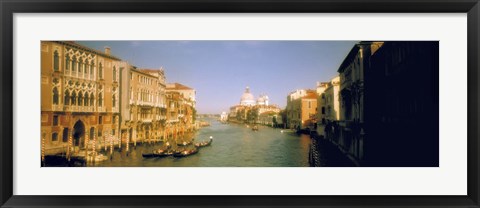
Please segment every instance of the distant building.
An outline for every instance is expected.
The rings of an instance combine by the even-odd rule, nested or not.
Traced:
[[[328,124],[332,122],[337,121],[340,119],[340,107],[339,100],[340,82],[340,78],[341,77],[337,76],[331,80],[328,84],[327,87],[324,92],[325,102],[324,100],[325,112],[324,118]]]
[[[256,104],[254,96],[250,92],[250,88],[247,86],[244,93],[242,95],[240,101],[240,105],[245,106],[254,106]]]
[[[297,90],[294,92],[290,93],[287,99],[287,105],[286,109],[287,113],[287,124],[289,128],[296,129],[314,128],[316,122],[317,108],[317,94],[315,90]]]
[[[228,114],[224,111],[223,111],[220,116],[220,121],[222,122],[226,122],[228,119]]]
[[[277,114],[280,112],[280,108],[276,105],[270,104],[268,96],[264,94],[260,95],[255,101],[254,95],[250,92],[250,88],[247,86],[244,92],[241,97],[238,105],[231,106],[228,115],[228,120],[234,122],[238,122],[245,123],[243,122],[252,123],[259,123],[259,116],[266,112],[273,112]]]
[[[185,101],[194,108],[196,107],[196,90],[185,85],[178,83],[168,83],[166,86],[166,90],[169,91],[173,91],[178,92],[183,96]]]
[[[259,114],[258,123],[265,125],[274,127],[283,125],[281,115],[277,112],[272,111],[268,111]]]
[[[325,95],[324,93],[329,84],[329,82],[317,82],[316,93],[317,91],[317,123],[320,127],[320,125],[325,125],[326,123],[326,118],[325,120],[326,112],[326,108]]]
[[[171,110],[169,110],[170,116],[167,115],[167,123],[174,124],[176,122],[180,122],[180,125],[188,129],[191,129],[196,119],[196,112],[195,105],[196,101],[195,97],[196,93],[195,89],[189,87],[185,85],[178,83],[173,83],[171,84],[167,84],[166,87],[168,103],[166,103],[170,106]]]

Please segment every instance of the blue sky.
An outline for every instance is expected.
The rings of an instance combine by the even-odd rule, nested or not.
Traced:
[[[356,42],[352,41],[78,41],[80,44],[103,51],[105,46],[110,46],[112,54],[140,68],[148,68],[157,69],[161,67],[165,69],[167,82],[179,82],[197,90],[197,109],[199,113],[220,113],[228,110],[230,106],[237,104],[246,86],[249,86],[254,96],[264,93],[268,95],[272,104],[276,104],[283,108],[286,104],[286,97],[288,93],[296,89],[309,88],[314,89],[317,81],[327,81],[337,75],[337,69],[347,54]]]

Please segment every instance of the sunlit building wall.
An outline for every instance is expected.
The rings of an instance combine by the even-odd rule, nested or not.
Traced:
[[[119,89],[120,75],[119,70],[122,65],[122,60],[110,54],[110,48],[106,47],[104,52],[91,49],[70,41],[41,41],[41,138],[44,144],[45,154],[55,154],[65,152],[69,149],[77,152],[81,149],[90,148],[94,137],[98,148],[111,140],[116,143],[120,142],[118,138],[119,122]]]

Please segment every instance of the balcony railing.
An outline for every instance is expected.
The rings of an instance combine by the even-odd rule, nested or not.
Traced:
[[[54,106],[54,110],[57,111],[74,112],[93,112],[95,111],[95,107],[91,106],[58,106]]]
[[[171,123],[178,122],[180,121],[177,119],[169,119],[167,122]]]
[[[53,111],[63,111],[63,106],[59,105],[53,105],[52,108]]]

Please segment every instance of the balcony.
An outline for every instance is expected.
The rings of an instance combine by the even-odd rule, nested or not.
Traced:
[[[172,123],[179,122],[179,120],[177,119],[171,119],[167,120],[168,123]]]
[[[154,107],[156,105],[152,102],[144,101],[133,100],[130,100],[130,105],[133,105],[146,106]]]
[[[95,107],[91,106],[66,106],[60,107],[62,106],[57,106],[55,111],[75,112],[93,112],[95,111]]]
[[[62,105],[53,105],[52,108],[53,111],[63,111],[64,110]]]
[[[97,107],[97,111],[100,112],[105,112],[106,111],[105,107]]]

